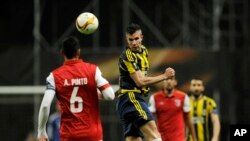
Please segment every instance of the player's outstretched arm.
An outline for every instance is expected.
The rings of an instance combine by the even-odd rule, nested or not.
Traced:
[[[37,135],[38,141],[48,141],[48,138],[46,130],[46,124],[48,120],[50,109],[51,104],[55,95],[55,91],[50,89],[46,90],[40,107],[38,118],[38,137]]]
[[[152,84],[157,83],[161,81],[165,80],[169,78],[171,78],[175,76],[175,72],[174,69],[170,68],[167,68],[163,74],[157,76],[151,77],[146,76],[139,70],[131,74],[130,75],[130,76],[134,81],[138,87],[151,85]]]

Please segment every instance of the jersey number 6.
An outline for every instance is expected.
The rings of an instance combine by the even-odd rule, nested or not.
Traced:
[[[70,102],[70,109],[72,113],[78,113],[82,111],[83,109],[83,99],[79,96],[77,96],[77,94],[79,87],[74,87],[71,95]]]

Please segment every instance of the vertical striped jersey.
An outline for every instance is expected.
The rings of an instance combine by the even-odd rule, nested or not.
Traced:
[[[128,48],[125,49],[120,56],[119,61],[119,68],[120,74],[119,83],[121,90],[141,90],[141,93],[144,94],[148,93],[149,89],[149,88],[145,86],[141,87],[137,87],[135,83],[131,77],[129,75],[139,70],[143,72],[145,76],[146,74],[147,76],[147,71],[149,70],[148,53],[146,47],[142,46],[142,50],[140,53],[134,52],[133,52]]]
[[[215,102],[212,98],[205,96],[203,96],[197,99],[194,98],[194,96],[190,96],[191,115],[191,116],[193,120],[195,130],[198,141],[210,141],[211,139],[212,130],[211,115],[213,113],[217,113],[217,107]],[[192,138],[190,134],[188,140],[188,141],[192,141]]]

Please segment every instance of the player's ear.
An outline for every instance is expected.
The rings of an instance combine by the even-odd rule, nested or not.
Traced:
[[[178,82],[175,78],[174,81],[174,85],[177,86]]]
[[[65,56],[64,55],[64,52],[61,48],[60,51],[61,55]]]
[[[81,51],[80,49],[77,49],[76,56],[79,57],[80,57]]]
[[[141,34],[141,40],[143,40],[143,34]]]

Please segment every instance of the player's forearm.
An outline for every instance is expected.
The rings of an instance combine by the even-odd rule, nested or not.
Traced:
[[[38,118],[38,137],[40,137],[40,135],[45,135],[46,133],[46,124],[48,120],[50,109],[51,104],[55,94],[55,92],[56,91],[48,89],[50,90],[46,90],[40,107]]]
[[[193,141],[194,141],[198,140],[196,139],[196,135],[195,131],[194,126],[190,117],[190,115],[185,115],[185,121],[188,128],[190,132],[193,139]]]
[[[142,86],[146,86],[154,84],[164,80],[166,80],[166,76],[163,74],[161,75],[156,76],[154,77],[141,77],[138,83],[137,84],[136,82],[137,86],[141,87]]]
[[[165,75],[161,74],[163,75],[159,75],[154,77],[144,77],[146,78],[145,82],[149,85],[151,84],[158,83],[159,82],[167,79]]]
[[[40,135],[45,133],[46,131],[46,122],[47,124],[50,109],[47,107],[42,105],[40,108],[39,112],[38,123],[38,136],[40,136]]]
[[[219,139],[220,128],[220,124],[218,120],[219,120],[219,119],[215,121],[214,120],[213,127],[213,141],[218,141]]]
[[[192,137],[193,139],[193,141],[194,141],[198,140],[196,139],[196,135],[194,127],[192,124],[189,124],[188,126]]]
[[[218,114],[212,113],[211,116],[211,118],[213,126],[213,134],[212,141],[218,141],[219,140],[220,126],[220,122]]]

